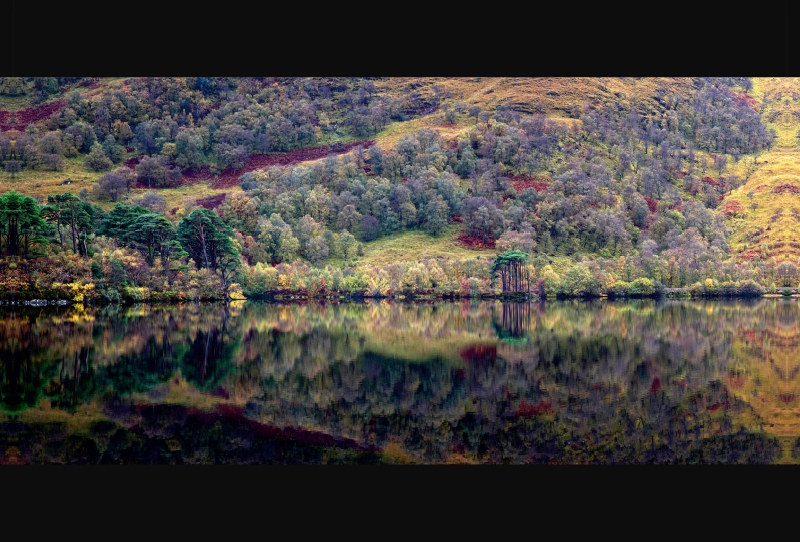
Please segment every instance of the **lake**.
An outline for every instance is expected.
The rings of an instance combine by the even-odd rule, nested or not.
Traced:
[[[800,306],[796,299],[717,300],[647,300],[556,301],[541,303],[466,302],[258,303],[108,306],[104,307],[0,307],[0,463],[425,463],[637,464],[642,463],[800,463],[800,354]]]

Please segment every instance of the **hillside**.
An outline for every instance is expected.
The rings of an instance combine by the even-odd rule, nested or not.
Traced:
[[[489,294],[496,288],[489,267],[494,255],[511,250],[525,257],[523,288],[563,296],[622,295],[698,285],[715,291],[748,283],[794,285],[796,270],[781,263],[798,260],[793,244],[795,118],[793,80],[730,78],[183,78],[35,79],[6,78],[0,82],[0,153],[0,194],[19,192],[4,205],[19,205],[29,196],[43,219],[26,218],[30,232],[0,238],[3,256],[64,258],[71,252],[87,260],[54,284],[91,284],[111,299],[167,292],[176,297],[193,281],[186,272],[204,267],[213,280],[190,295],[203,297],[238,284],[246,295],[268,292],[327,292]],[[210,220],[221,246],[192,245],[200,220]],[[10,233],[12,211],[0,211]],[[158,268],[164,270],[142,275],[137,268]],[[149,277],[162,276],[165,284],[155,285]]]
[[[747,183],[730,193],[722,210],[731,216],[729,222],[732,228],[731,243],[735,258],[742,261],[764,261],[775,267],[785,263],[795,266],[800,259],[800,196],[800,149],[797,136],[800,131],[800,105],[798,98],[800,82],[795,78],[767,78],[754,80],[754,96],[759,98],[764,104],[762,116],[766,124],[774,129],[777,136],[774,150],[758,157],[754,164],[745,166],[751,168]]]

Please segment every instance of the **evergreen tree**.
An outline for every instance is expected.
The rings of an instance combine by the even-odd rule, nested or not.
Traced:
[[[240,257],[239,252],[231,239],[234,234],[232,229],[213,211],[205,208],[198,208],[180,221],[177,230],[177,236],[180,243],[199,268],[203,267],[214,273],[220,272],[224,288],[228,287],[231,274],[240,266]]]
[[[57,226],[60,244],[63,249],[63,232],[69,233],[72,243],[73,252],[88,257],[88,248],[87,244],[88,236],[94,232],[95,220],[100,217],[101,209],[83,201],[72,193],[67,192],[63,194],[48,197],[48,204],[42,213],[45,220],[53,223]]]
[[[44,236],[47,226],[40,213],[40,207],[35,199],[13,190],[0,196],[0,247],[7,256],[22,256],[27,259],[33,245],[47,242]]]

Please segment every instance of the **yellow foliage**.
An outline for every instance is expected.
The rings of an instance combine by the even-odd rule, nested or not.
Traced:
[[[55,289],[59,289],[66,290],[65,295],[71,298],[76,303],[81,303],[89,298],[91,298],[95,287],[94,283],[83,283],[73,282],[65,284],[57,283],[53,283],[52,286]]]
[[[229,288],[229,298],[235,300],[242,300],[246,299],[242,291],[240,284],[236,283],[232,283]]]

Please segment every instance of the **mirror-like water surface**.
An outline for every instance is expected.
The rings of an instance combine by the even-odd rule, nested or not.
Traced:
[[[770,463],[800,461],[800,355],[800,308],[796,300],[761,299],[753,301],[706,301],[552,302],[541,304],[486,302],[295,304],[258,303],[88,308],[6,308],[0,315],[0,462],[11,463]]]

